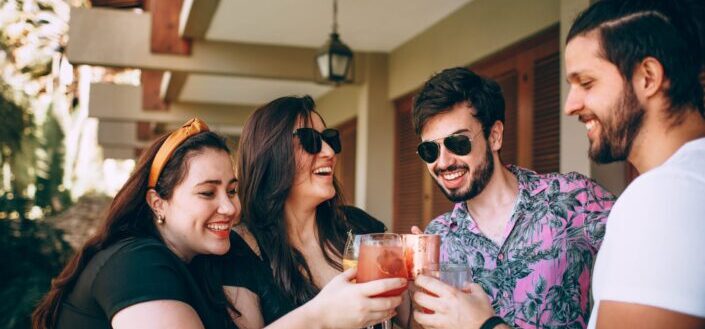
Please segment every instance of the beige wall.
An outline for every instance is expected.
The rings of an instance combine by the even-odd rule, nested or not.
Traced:
[[[346,85],[338,87],[316,100],[316,106],[317,110],[321,115],[329,127],[333,127],[356,117],[358,111],[360,94],[363,86],[355,84],[356,85]]]
[[[548,27],[560,20],[560,0],[476,0],[471,2],[422,33],[391,52],[389,67],[389,98],[394,99],[416,89],[432,74],[444,68],[468,65]]]

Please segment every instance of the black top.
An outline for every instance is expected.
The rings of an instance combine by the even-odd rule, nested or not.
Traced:
[[[80,275],[73,289],[68,292],[60,307],[56,328],[111,328],[111,319],[119,311],[129,306],[144,302],[156,300],[173,300],[185,302],[195,309],[206,328],[221,328],[230,326],[226,311],[213,306],[203,294],[184,263],[160,241],[152,238],[129,238],[120,241],[96,254],[88,263]]]
[[[269,262],[265,254],[263,259],[256,255],[239,235],[233,232],[231,236],[231,247],[226,260],[229,265],[225,265],[226,270],[223,276],[224,286],[234,286],[246,288],[259,296],[263,319],[266,325],[275,321],[297,307],[293,299],[285,295],[284,291],[276,283]],[[343,206],[342,209],[346,216],[349,229],[354,234],[380,233],[386,231],[384,224],[360,209],[349,206]]]

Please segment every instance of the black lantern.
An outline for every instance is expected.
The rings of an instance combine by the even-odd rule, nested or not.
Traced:
[[[316,58],[316,65],[318,69],[317,80],[323,83],[332,83],[337,85],[352,81],[351,75],[354,71],[353,51],[341,41],[337,29],[337,0],[333,1],[333,30],[329,39],[318,52]]]

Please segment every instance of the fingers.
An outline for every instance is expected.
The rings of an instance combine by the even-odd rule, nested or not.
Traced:
[[[353,280],[356,276],[357,271],[357,267],[353,267],[345,271],[338,275],[338,277],[342,278],[344,281],[349,282]]]
[[[368,302],[368,307],[370,311],[378,312],[381,311],[388,311],[392,310],[401,304],[402,300],[402,296],[396,296],[394,297],[386,297],[370,298]]]
[[[362,283],[357,284],[360,288],[363,293],[367,296],[373,296],[381,294],[385,292],[405,287],[407,286],[407,280],[402,278],[391,278],[387,279],[383,279]]]
[[[435,278],[430,277],[425,275],[419,275],[415,281],[415,285],[426,290],[426,291],[431,293],[442,298],[447,298],[451,297],[456,294],[456,289],[446,284]]]
[[[467,289],[467,292],[469,292],[472,294],[477,294],[486,295],[486,294],[483,288],[479,284],[469,282],[471,283],[467,283],[464,285],[464,289]]]
[[[413,314],[415,319],[417,323],[424,327],[425,329],[429,329],[438,328],[438,324],[439,322],[438,317],[434,314],[427,314],[416,310]]]
[[[411,231],[412,234],[423,234],[423,231],[417,226],[412,226]]]
[[[363,324],[363,327],[374,326],[372,325],[378,324],[384,321],[389,320],[396,316],[396,312],[392,310],[393,311],[387,311],[373,312],[369,313],[367,317],[366,316],[367,321]]]
[[[437,312],[443,309],[442,300],[437,297],[430,295],[420,290],[414,294],[413,298],[417,305],[421,307],[429,310],[435,312]]]

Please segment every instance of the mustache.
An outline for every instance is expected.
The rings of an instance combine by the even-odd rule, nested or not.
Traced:
[[[455,171],[461,169],[469,170],[469,167],[466,165],[451,165],[445,168],[439,168],[434,170],[434,174],[438,177],[441,173]]]

